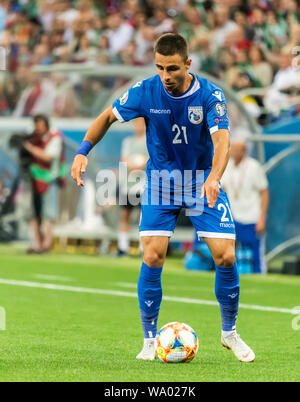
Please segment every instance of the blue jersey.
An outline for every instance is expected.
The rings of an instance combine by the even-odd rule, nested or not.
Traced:
[[[194,172],[201,170],[207,171],[212,168],[213,148],[211,134],[221,129],[229,129],[229,124],[225,97],[221,89],[206,79],[193,75],[194,79],[189,89],[179,96],[174,96],[167,92],[159,76],[157,75],[135,84],[121,97],[114,102],[113,107],[114,113],[120,122],[125,122],[141,116],[145,119],[147,130],[146,135],[148,152],[150,157],[147,167],[147,174],[154,170],[160,171],[165,170],[169,172],[177,170],[183,172],[187,170]]]

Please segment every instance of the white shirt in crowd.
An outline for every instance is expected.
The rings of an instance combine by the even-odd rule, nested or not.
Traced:
[[[128,44],[132,38],[134,33],[134,28],[129,24],[125,22],[120,25],[120,27],[115,31],[111,30],[107,30],[104,35],[108,38],[110,50],[113,54],[116,54],[124,49]]]
[[[44,151],[47,155],[52,157],[51,168],[52,176],[53,178],[57,178],[59,176],[60,158],[63,146],[63,142],[62,137],[58,136],[54,136],[51,140],[47,145]]]
[[[236,221],[245,224],[255,224],[260,220],[261,206],[261,202],[260,191],[268,188],[268,184],[266,176],[262,167],[258,161],[250,157],[246,157],[236,166],[232,158],[230,160],[222,178],[221,183],[228,195],[233,216]]]

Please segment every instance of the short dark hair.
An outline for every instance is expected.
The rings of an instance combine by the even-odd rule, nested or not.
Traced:
[[[33,117],[34,124],[35,123],[39,121],[43,121],[45,124],[48,130],[50,127],[49,119],[46,115],[42,114],[38,114]]]
[[[188,46],[186,41],[181,35],[177,34],[170,33],[166,33],[159,37],[155,45],[154,52],[165,56],[169,56],[177,54],[179,54],[185,62],[187,61],[188,57]]]

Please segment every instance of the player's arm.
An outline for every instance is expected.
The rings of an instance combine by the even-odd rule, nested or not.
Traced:
[[[91,125],[88,130],[80,147],[75,157],[71,171],[72,177],[76,182],[78,186],[84,186],[84,182],[81,175],[85,173],[88,162],[87,156],[89,152],[104,136],[110,127],[117,119],[114,114],[112,106],[111,106],[98,116],[98,117]]]
[[[260,218],[256,225],[256,232],[258,236],[262,235],[265,231],[266,227],[266,221],[268,208],[269,202],[269,193],[268,188],[266,188],[261,190],[260,191],[261,209]]]
[[[211,135],[214,147],[214,155],[212,163],[212,168],[210,173],[202,188],[202,192],[201,197],[203,199],[206,194],[208,205],[211,209],[214,207],[218,197],[219,197],[219,183],[225,170],[229,160],[230,146],[230,135],[229,130],[225,129],[220,129]]]

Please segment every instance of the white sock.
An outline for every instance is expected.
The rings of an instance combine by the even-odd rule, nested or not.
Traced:
[[[153,345],[154,347],[155,343],[155,338],[144,338],[144,346],[148,346]]]
[[[129,236],[128,232],[119,232],[118,235],[118,247],[120,251],[127,252],[129,248]]]
[[[223,331],[222,329],[222,337],[226,338],[227,337],[237,332],[236,331],[235,329],[231,331]]]

